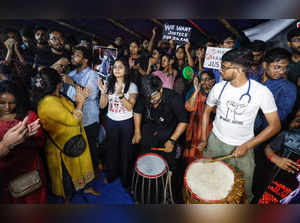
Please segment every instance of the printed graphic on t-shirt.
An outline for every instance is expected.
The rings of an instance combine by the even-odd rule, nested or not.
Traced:
[[[126,108],[125,108],[120,100],[117,96],[114,96],[109,98],[109,111],[113,112],[114,113],[124,113],[126,112]]]
[[[247,97],[242,97],[238,102],[231,100],[226,101],[226,105],[227,109],[225,118],[221,115],[220,114],[220,119],[226,122],[229,122],[233,124],[241,125],[245,124],[238,118],[241,116],[243,116],[246,110],[248,105],[249,105],[249,101]]]

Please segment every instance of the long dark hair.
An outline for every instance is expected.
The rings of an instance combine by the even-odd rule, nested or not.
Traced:
[[[181,70],[179,68],[178,61],[179,61],[176,56],[176,52],[177,53],[179,49],[182,49],[184,54],[183,62],[184,60],[183,68],[186,64],[186,54],[184,46],[181,46],[177,48],[175,52],[174,59],[174,65],[175,69],[179,70],[177,71]]]
[[[33,80],[32,99],[33,105],[36,110],[40,100],[46,96],[54,93],[57,88],[58,83],[59,84],[63,82],[61,77],[55,69],[49,68],[43,68],[43,69],[39,71],[35,78]]]
[[[125,67],[124,81],[125,85],[124,92],[125,94],[128,90],[130,85],[130,76],[129,71],[130,73],[128,61],[127,62],[126,58],[122,57],[123,58],[118,58],[114,63],[114,64],[118,61],[120,61]],[[108,79],[108,93],[113,94],[115,92],[115,88],[116,78],[114,74],[111,74]]]
[[[8,93],[12,94],[15,98],[16,106],[16,119],[19,120],[23,120],[27,114],[29,109],[29,104],[27,100],[28,97],[25,96],[27,96],[25,91],[21,90],[24,88],[22,88],[15,83],[15,82],[7,80],[3,80],[5,81],[0,81],[0,95],[4,93]]]
[[[168,54],[164,53],[160,55],[160,68],[161,72],[164,68],[162,66],[162,59],[164,56],[168,58],[169,63],[171,62],[169,61],[173,58]]]

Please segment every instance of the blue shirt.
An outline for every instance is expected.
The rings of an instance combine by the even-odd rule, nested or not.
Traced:
[[[252,79],[257,81],[259,82],[264,73],[264,69],[263,65],[259,65],[257,69],[255,70],[251,69],[253,68],[248,68],[247,73],[246,71],[246,75],[248,79]]]
[[[68,74],[75,82],[83,87],[87,87],[88,86],[90,90],[90,95],[86,100],[83,107],[83,118],[82,122],[84,127],[88,126],[96,122],[99,122],[99,111],[100,113],[99,104],[99,99],[98,78],[98,74],[93,70],[89,67],[87,67],[78,74],[76,69],[72,71]],[[70,85],[69,86],[67,90],[67,95],[71,100],[75,101],[76,91],[74,87]]]
[[[281,79],[273,80],[268,80],[264,83],[262,84],[264,85],[269,88],[269,89],[272,93],[273,94],[278,111],[279,117],[281,122],[285,120],[288,115],[292,110],[296,100],[297,93],[297,89],[295,85],[289,81],[283,78],[279,78]],[[263,112],[259,112],[256,118],[255,123],[255,128],[256,132],[260,132],[263,129],[268,126],[268,122],[267,121],[262,113]]]

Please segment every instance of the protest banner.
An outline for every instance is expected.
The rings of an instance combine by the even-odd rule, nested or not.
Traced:
[[[173,39],[175,44],[178,45],[183,45],[187,42],[188,42],[191,35],[192,28],[190,27],[180,25],[170,24],[164,24],[163,34],[162,36],[162,40],[166,42],[172,39]]]
[[[221,62],[222,56],[228,51],[232,49],[225,48],[207,47],[206,53],[205,56],[204,64],[204,68],[218,69],[218,71],[221,67]]]

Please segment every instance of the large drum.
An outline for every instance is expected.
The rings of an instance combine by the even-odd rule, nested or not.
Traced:
[[[243,202],[244,190],[244,181],[242,178],[242,174],[238,172],[230,165],[222,161],[208,162],[211,159],[199,159],[192,162],[187,168],[185,172],[184,179],[183,198],[186,203],[192,203],[197,204],[201,203],[212,204],[224,204],[228,203],[233,204],[238,204]]]
[[[163,157],[157,154],[153,153],[147,153],[140,156],[137,160],[135,164],[135,172],[133,176],[132,183],[132,190],[135,201],[142,204],[159,204],[165,202],[166,198],[166,193],[167,189],[171,189],[170,185],[170,174],[167,163]]]

